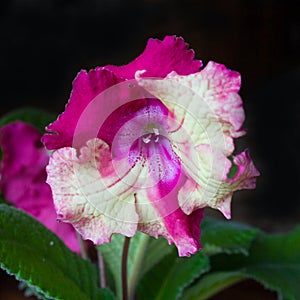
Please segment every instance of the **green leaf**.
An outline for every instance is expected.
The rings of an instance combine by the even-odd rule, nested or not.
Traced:
[[[133,295],[136,284],[139,278],[144,255],[148,242],[149,236],[138,231],[135,236],[131,238],[130,243],[127,262],[128,284],[128,288],[129,298]],[[121,265],[123,249],[123,246],[125,238],[123,235],[113,234],[110,244],[104,244],[97,247],[101,252],[108,267],[114,278],[116,286],[116,292],[118,296],[118,299],[121,299],[122,292],[121,271],[122,266]]]
[[[210,218],[206,218],[202,221],[201,228],[202,233],[201,236],[201,241],[203,248],[203,252],[208,255],[215,255],[221,253],[225,253],[229,254],[240,253],[247,255],[248,254],[248,250],[256,236],[259,231],[246,225],[230,221],[223,221],[215,220]]]
[[[39,292],[35,287],[29,286],[26,282],[22,281],[20,281],[18,287],[19,290],[23,290],[24,296],[27,297],[35,296],[37,298],[43,300],[45,300],[50,299],[44,295],[45,294]]]
[[[40,294],[49,299],[79,299],[83,300],[98,299],[112,299],[106,291],[100,291],[97,287],[97,277],[95,267],[88,261],[83,259],[67,248],[59,238],[40,223],[27,214],[10,206],[1,203],[0,208],[0,266],[19,280],[24,281],[30,286],[35,288]]]
[[[125,237],[121,235],[115,234],[111,237],[111,242],[107,244],[103,244],[97,247],[101,252],[108,267],[114,278],[115,282],[117,295],[120,297],[121,293],[122,284],[121,283],[121,262],[123,245]]]
[[[164,258],[160,263],[155,265],[142,279],[138,287],[138,299],[148,300],[153,300],[178,299],[181,295],[185,287],[191,284],[198,277],[209,269],[209,261],[206,255],[201,252],[198,253],[189,258],[177,258],[177,253],[174,252]]]
[[[149,240],[149,243],[147,249],[147,254],[144,259],[143,264],[143,266],[141,272],[141,276],[142,276],[148,272],[151,268],[162,260],[165,256],[169,255],[172,251],[176,250],[175,248],[174,250],[174,245],[169,245],[166,239],[162,238],[160,238],[156,239],[151,237]]]
[[[42,132],[44,132],[47,125],[55,120],[55,115],[49,113],[43,110],[41,110],[33,108],[24,108],[16,110],[15,110],[1,117],[0,122],[0,127],[1,127],[9,123],[17,121],[22,121],[30,124],[37,128]]]
[[[275,290],[278,294],[280,299],[295,300],[300,299],[300,226],[293,231],[287,234],[280,234],[268,235],[261,233],[253,243],[248,256],[238,255],[218,255],[212,258],[211,262],[214,270],[223,271],[229,270],[238,272],[243,276],[254,279],[260,282],[268,289]]]
[[[208,299],[220,291],[225,289],[242,280],[246,277],[239,272],[231,271],[233,272],[214,272],[203,275],[193,286],[186,290],[180,300],[203,300]]]
[[[7,201],[6,200],[3,196],[3,195],[0,194],[0,204],[13,205],[11,204]]]
[[[39,299],[46,300],[50,299],[47,297],[42,293],[37,290],[36,289],[35,287],[31,286],[30,286],[25,282],[20,282],[18,287],[20,290],[24,290],[24,296],[27,297],[34,296],[38,298]],[[97,299],[102,300],[115,300],[115,298],[113,294],[109,289],[105,288],[103,289],[99,289]]]
[[[100,289],[98,293],[97,299],[102,300],[115,300],[115,297],[111,291],[112,290],[110,290],[106,288],[102,289]]]
[[[231,162],[231,166],[228,174],[227,175],[228,178],[232,178],[237,174],[238,170],[239,169],[237,165],[235,165],[233,160],[233,156],[230,156],[229,159]]]

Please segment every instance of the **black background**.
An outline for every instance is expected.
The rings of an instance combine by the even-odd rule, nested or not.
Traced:
[[[250,222],[266,227],[295,222],[299,219],[299,187],[300,183],[299,166],[299,118],[300,114],[299,79],[300,27],[297,1],[254,0],[250,1],[235,0],[221,1],[214,0],[206,1],[189,0],[185,1],[133,0],[126,1],[114,0],[69,1],[47,0],[14,1],[2,1],[0,16],[1,115],[19,107],[31,106],[48,110],[55,113],[62,112],[69,96],[72,80],[80,69],[90,69],[100,65],[111,64],[126,64],[142,52],[149,37],[163,38],[167,34],[175,34],[183,37],[196,52],[196,57],[206,63],[210,60],[224,63],[228,67],[239,71],[242,75],[243,86],[241,91],[247,116],[245,127],[248,131],[248,135],[237,142],[239,151],[247,146],[261,174],[256,191],[237,193],[233,208],[233,218],[246,218]]]

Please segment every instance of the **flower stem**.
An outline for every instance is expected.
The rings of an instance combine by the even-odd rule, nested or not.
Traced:
[[[124,246],[123,246],[122,265],[122,295],[123,295],[122,299],[124,300],[128,300],[128,291],[127,272],[127,262],[129,246],[130,242],[130,238],[129,237],[125,237]]]
[[[81,255],[83,259],[88,259],[88,255],[85,247],[84,241],[79,233],[76,230],[76,236],[79,243]]]
[[[105,288],[106,286],[106,278],[105,265],[103,256],[99,248],[97,248],[98,264],[100,276],[100,286],[101,288]]]
[[[134,298],[135,290],[140,274],[141,267],[145,253],[146,250],[148,245],[149,240],[149,236],[145,234],[142,234],[139,241],[139,245],[137,250],[135,252],[134,259],[131,270],[129,275],[128,284],[128,292],[129,298],[130,300]]]

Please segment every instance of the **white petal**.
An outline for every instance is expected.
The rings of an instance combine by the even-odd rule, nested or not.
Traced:
[[[112,233],[119,233],[128,236],[133,236],[136,232],[138,220],[138,216],[135,209],[135,201],[132,188],[134,176],[129,177],[124,174],[117,174],[112,163],[108,146],[102,141],[98,139],[88,141],[87,146],[82,148],[79,158],[74,148],[62,148],[53,153],[47,168],[48,176],[47,182],[51,186],[55,205],[59,219],[65,222],[71,223],[82,235],[85,239],[89,239],[98,244],[109,242]]]

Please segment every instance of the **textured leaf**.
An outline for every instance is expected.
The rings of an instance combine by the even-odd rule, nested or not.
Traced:
[[[130,296],[133,292],[137,281],[140,275],[141,267],[142,262],[143,264],[143,258],[148,242],[148,236],[138,231],[135,236],[131,238],[130,243],[127,263],[128,279],[128,288]],[[125,238],[124,236],[117,234],[113,234],[110,244],[105,244],[98,246],[110,270],[114,278],[116,287],[116,292],[119,298],[121,298],[122,291],[121,272],[121,265],[123,249],[123,246]]]
[[[201,225],[201,241],[203,248],[203,252],[208,255],[213,255],[221,253],[225,253],[229,254],[240,253],[246,255],[248,254],[248,250],[256,236],[259,231],[246,225],[230,221],[222,221],[216,220],[209,218],[205,218]]]
[[[100,291],[97,287],[97,278],[95,269],[91,263],[69,250],[57,236],[27,214],[10,206],[1,203],[0,208],[0,263],[1,267],[21,281],[25,281],[29,286],[33,287],[41,294],[49,299],[108,299],[112,299],[106,291]]]
[[[5,115],[0,118],[0,127],[12,122],[17,121],[22,121],[26,123],[28,123],[39,129],[40,129],[41,133],[45,131],[45,126],[48,126],[47,125],[55,120],[55,115],[53,115],[47,112],[33,108],[24,108],[16,110],[15,110]]]
[[[18,287],[20,290],[24,290],[24,296],[27,297],[34,296],[38,298],[39,299],[46,300],[50,299],[47,297],[42,293],[37,290],[36,289],[34,286],[30,286],[25,282],[20,282]],[[99,289],[97,297],[97,299],[102,300],[115,300],[115,298],[113,294],[109,289],[105,288],[103,289]]]
[[[44,293],[38,291],[34,286],[30,286],[24,281],[20,281],[18,287],[19,290],[23,290],[23,292],[25,297],[29,297],[34,296],[39,299],[46,300],[50,298],[46,297]]]
[[[209,260],[201,251],[189,258],[177,258],[177,253],[175,252],[165,257],[160,263],[155,265],[142,279],[138,287],[138,299],[148,300],[153,300],[178,299],[181,295],[185,287],[191,284],[198,277],[209,269]]]
[[[277,291],[280,299],[295,300],[300,299],[300,226],[293,231],[287,234],[276,234],[272,235],[260,234],[253,244],[249,252],[249,256],[237,255],[218,255],[212,258],[213,269],[221,271],[230,270],[237,272],[246,277],[255,279],[263,284],[268,289]]]
[[[215,294],[220,291],[231,286],[232,285],[246,278],[239,272],[232,272],[214,272],[203,275],[198,281],[198,282],[184,292],[184,293],[180,300],[203,300],[208,299]]]

